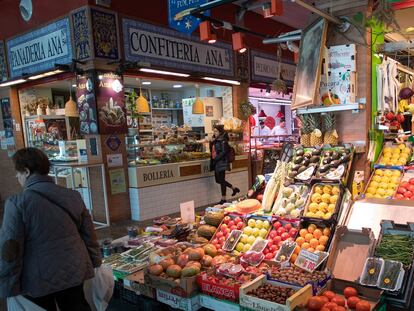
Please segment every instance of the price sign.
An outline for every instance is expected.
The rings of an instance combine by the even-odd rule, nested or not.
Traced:
[[[294,264],[300,268],[309,272],[313,272],[317,267],[319,264],[319,256],[318,254],[312,253],[304,249],[302,249],[299,254]]]
[[[195,222],[195,206],[194,201],[188,201],[190,202],[185,202],[180,204],[181,218],[183,223],[190,223]]]

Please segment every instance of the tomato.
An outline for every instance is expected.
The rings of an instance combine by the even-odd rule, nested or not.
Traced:
[[[274,236],[273,243],[276,244],[277,244],[282,241],[282,238],[280,236],[276,236],[275,238]]]
[[[243,221],[240,217],[236,217],[234,220],[235,224],[237,224],[241,222],[243,222]]]
[[[333,310],[337,307],[339,306],[337,304],[332,302],[329,302],[325,304],[324,307],[329,309],[332,310]]]
[[[281,227],[277,229],[277,234],[280,236],[287,231],[286,230],[286,229],[282,227]]]
[[[408,190],[405,188],[400,186],[399,188],[398,186],[397,193],[402,194],[403,194]]]
[[[275,254],[272,252],[270,252],[265,255],[265,259],[270,260],[274,258]]]
[[[231,219],[229,216],[225,216],[223,220],[224,224],[228,224]]]
[[[337,296],[333,298],[332,297],[331,302],[335,303],[339,306],[345,306],[345,299],[339,296]]]
[[[352,287],[346,287],[343,291],[344,296],[347,298],[354,296],[358,296],[358,293],[356,289]]]
[[[409,181],[410,184],[413,185],[414,185],[414,178],[410,178]]]
[[[339,306],[337,307],[336,307],[332,310],[335,311],[347,311],[347,309],[343,306]]]
[[[413,194],[411,191],[407,191],[404,193],[404,197],[406,198],[410,198]]]
[[[330,291],[325,291],[323,294],[323,296],[326,296],[329,300],[333,299],[336,295],[334,292]]]
[[[357,308],[356,307],[356,305],[360,300],[361,299],[355,296],[352,296],[347,299],[347,304],[348,308],[353,309]]]
[[[319,296],[320,298],[324,303],[325,304],[329,302],[329,298],[325,296]]]
[[[307,306],[308,310],[312,311],[316,311],[320,310],[323,306],[323,302],[320,298],[320,297],[315,296],[317,297],[311,297],[308,301],[308,302]]]
[[[290,229],[289,234],[292,238],[295,238],[298,232],[299,231],[295,228],[291,228],[293,229]]]
[[[403,200],[404,199],[404,195],[400,193],[397,193],[395,197],[395,198],[399,200]]]
[[[407,188],[410,192],[414,193],[414,185],[412,184],[410,184]]]
[[[370,304],[366,301],[360,300],[362,301],[359,301],[356,305],[356,311],[370,311],[371,309],[371,308]]]
[[[280,228],[282,225],[279,221],[275,222],[273,225],[274,229],[276,229],[276,230]]]
[[[287,240],[290,236],[289,233],[285,232],[286,233],[282,233],[281,237],[283,241]]]

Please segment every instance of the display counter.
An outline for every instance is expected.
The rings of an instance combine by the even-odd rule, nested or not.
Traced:
[[[210,159],[199,160],[175,163],[147,166],[129,167],[129,180],[130,192],[131,212],[133,220],[145,220],[179,212],[179,204],[183,202],[194,200],[196,207],[212,205],[221,199],[220,186],[215,183],[214,172],[210,172]],[[226,179],[232,184],[240,189],[242,193],[246,193],[248,189],[248,155],[239,155],[232,164],[232,170],[226,173]],[[229,189],[228,194],[228,198],[230,198],[231,191]]]

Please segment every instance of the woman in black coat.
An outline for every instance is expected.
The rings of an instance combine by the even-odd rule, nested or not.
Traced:
[[[226,170],[230,170],[230,163],[228,159],[229,153],[228,135],[225,133],[223,125],[215,125],[213,129],[213,140],[210,144],[211,159],[210,160],[210,170],[214,170],[215,174],[215,179],[216,183],[220,184],[221,188],[222,199],[218,204],[222,204],[226,202],[226,189],[230,187],[233,191],[232,196],[234,196],[241,191],[237,187],[233,187],[230,183],[225,180],[225,174]]]

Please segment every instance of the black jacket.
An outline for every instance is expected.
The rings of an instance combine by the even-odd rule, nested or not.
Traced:
[[[210,150],[211,154],[210,163],[210,170],[213,171],[219,172],[227,170],[230,170],[230,164],[228,160],[228,156],[229,148],[228,139],[229,139],[227,134],[223,134],[225,135],[221,135],[213,140],[210,144]],[[213,154],[213,145],[214,145],[216,152],[216,158],[213,160],[212,156]]]

